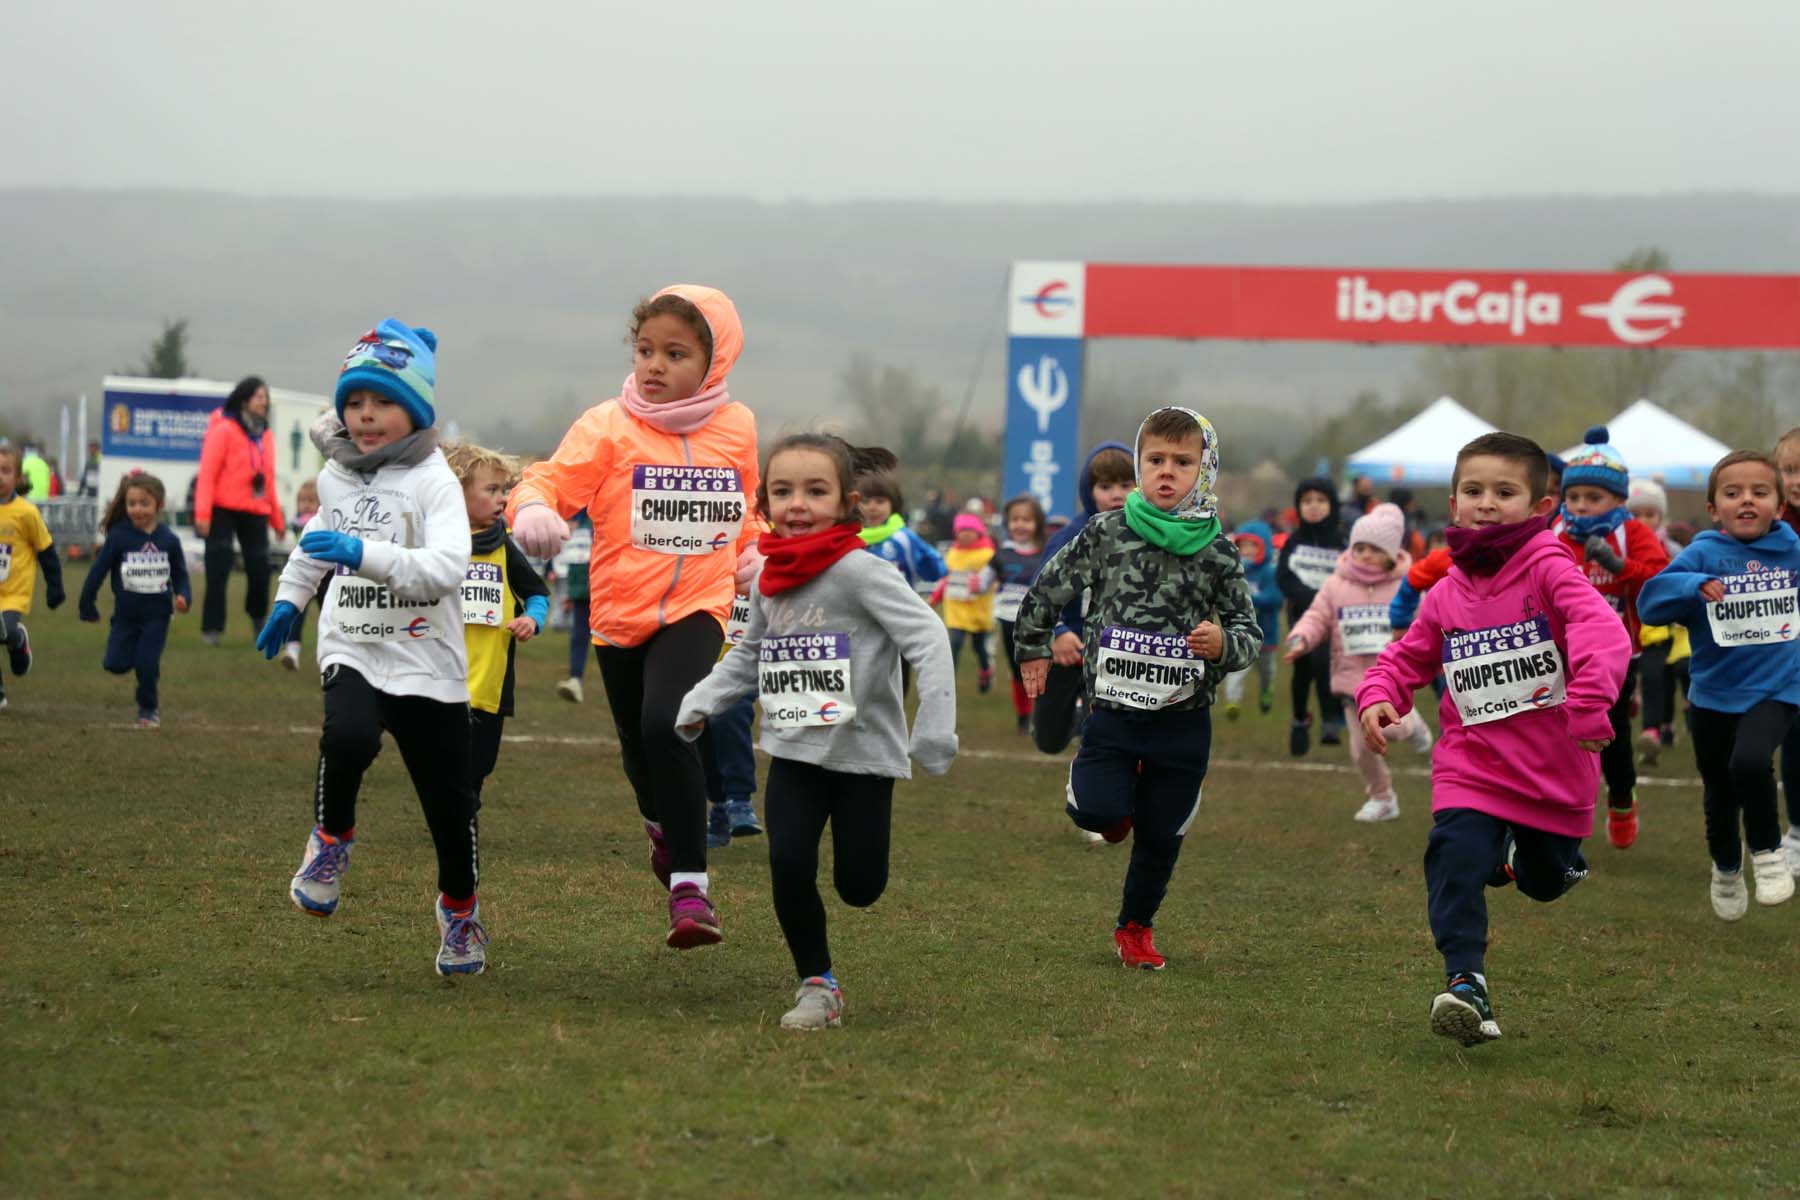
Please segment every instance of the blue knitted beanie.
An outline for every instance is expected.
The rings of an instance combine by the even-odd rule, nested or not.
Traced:
[[[390,317],[360,338],[347,354],[336,386],[334,404],[341,421],[348,395],[357,390],[374,390],[404,407],[417,430],[427,428],[435,424],[434,396],[436,335],[430,329],[410,327]]]
[[[1565,492],[1570,486],[1583,485],[1596,486],[1617,495],[1622,500],[1629,497],[1629,474],[1625,463],[1615,448],[1609,444],[1609,431],[1604,425],[1589,428],[1584,437],[1584,444],[1568,456],[1562,475],[1562,486]]]

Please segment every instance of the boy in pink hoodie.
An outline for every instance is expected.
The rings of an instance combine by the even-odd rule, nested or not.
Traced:
[[[1448,982],[1431,1005],[1431,1030],[1468,1046],[1499,1038],[1483,975],[1488,923],[1484,888],[1516,882],[1524,895],[1548,903],[1587,876],[1580,841],[1592,831],[1599,752],[1614,735],[1608,714],[1630,662],[1631,643],[1623,625],[1548,527],[1547,460],[1538,444],[1513,434],[1491,433],[1464,446],[1457,457],[1450,501],[1452,570],[1426,595],[1413,626],[1382,652],[1355,698],[1369,749],[1385,755],[1388,729],[1411,709],[1413,692],[1443,671],[1448,685],[1440,706],[1441,735],[1433,760],[1433,824],[1424,861],[1430,922]]]
[[[1350,534],[1350,545],[1290,633],[1285,661],[1294,662],[1330,639],[1331,692],[1342,700],[1347,725],[1355,724],[1354,696],[1364,677],[1394,636],[1387,609],[1413,561],[1401,547],[1405,524],[1404,512],[1395,504],[1382,503],[1355,521]],[[1351,756],[1361,775],[1368,797],[1353,819],[1368,823],[1398,819],[1399,806],[1385,758],[1369,751],[1358,736],[1347,738]],[[1394,733],[1423,755],[1431,751],[1432,730],[1415,710],[1402,718]]]

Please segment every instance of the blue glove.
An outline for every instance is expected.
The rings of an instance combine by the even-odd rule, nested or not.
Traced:
[[[272,660],[288,643],[297,639],[301,612],[289,601],[277,601],[264,626],[257,636],[255,644],[267,660]],[[352,537],[357,546],[360,551],[360,542]],[[338,536],[333,533],[324,536]]]
[[[1390,603],[1389,613],[1390,625],[1397,630],[1408,628],[1414,621],[1422,594],[1404,579]]]
[[[317,560],[345,566],[352,570],[359,569],[363,556],[363,541],[358,537],[338,531],[314,531],[303,536],[299,543],[300,550]]]
[[[540,634],[548,620],[548,596],[539,594],[532,596],[526,601],[522,615],[533,620]]]

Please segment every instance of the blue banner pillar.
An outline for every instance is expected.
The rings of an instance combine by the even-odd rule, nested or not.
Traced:
[[[1036,496],[1048,515],[1073,517],[1078,510],[1080,406],[1085,354],[1081,317],[1085,264],[1061,262],[1022,262],[1013,264],[1009,294],[1009,329],[1004,448],[1004,499],[1026,493]]]

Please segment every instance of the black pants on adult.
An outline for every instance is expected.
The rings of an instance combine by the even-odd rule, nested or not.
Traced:
[[[1210,751],[1211,723],[1209,707],[1148,713],[1127,712],[1097,707],[1088,715],[1081,748],[1071,766],[1065,812],[1078,827],[1100,833],[1131,816],[1133,844],[1117,924],[1137,923],[1149,928],[1164,897],[1187,832],[1198,813]]]
[[[475,797],[470,782],[470,722],[468,705],[384,693],[375,689],[359,671],[333,663],[323,677],[324,720],[315,793],[315,822],[332,836],[351,834],[356,823],[356,803],[363,775],[380,752],[382,731],[388,732],[396,742],[419,799],[436,850],[439,889],[448,899],[459,900],[474,896],[478,881],[478,840]]]
[[[233,538],[242,549],[246,578],[245,610],[251,621],[253,633],[261,628],[269,608],[269,520],[268,516],[215,507],[204,550],[205,584],[202,618],[202,633],[221,633],[225,627],[226,592],[234,560]]]
[[[723,646],[723,629],[711,613],[696,612],[666,627],[636,647],[596,646],[596,657],[622,750],[623,766],[644,819],[660,823],[674,872],[705,872],[707,800],[705,776],[698,747],[677,735],[674,727],[681,698],[709,673]]]
[[[1048,754],[1058,754],[1066,748],[1076,733],[1077,700],[1082,696],[1085,685],[1084,665],[1063,666],[1052,663],[1048,670],[1043,693],[1034,701],[1031,716],[1032,736],[1037,749]]]
[[[114,674],[136,673],[136,705],[142,711],[156,711],[159,707],[160,658],[163,652],[170,624],[170,617],[162,616],[137,622],[115,614],[111,619],[108,639],[103,658],[103,669]]]
[[[1505,820],[1474,809],[1456,808],[1436,812],[1424,859],[1429,919],[1438,950],[1444,957],[1446,974],[1483,973],[1488,934],[1487,888],[1507,879],[1501,868],[1507,863],[1510,840],[1513,880],[1522,894],[1541,902],[1554,901],[1587,876],[1588,868],[1578,837],[1554,834]]]
[[[1297,722],[1308,716],[1312,695],[1316,694],[1322,722],[1334,724],[1341,720],[1342,705],[1334,700],[1330,688],[1330,645],[1328,639],[1295,661],[1290,685],[1293,717]]]
[[[1794,725],[1795,706],[1774,700],[1764,700],[1740,715],[1689,705],[1689,718],[1696,763],[1704,785],[1703,801],[1708,849],[1715,866],[1728,871],[1742,868],[1742,843],[1747,841],[1752,853],[1778,849],[1781,839],[1773,760]]]
[[[869,907],[883,894],[888,880],[894,778],[843,773],[789,759],[775,758],[769,768],[765,790],[765,813],[774,909],[800,979],[823,974],[831,969],[823,902],[817,883],[819,845],[828,823],[832,836],[834,886],[841,900],[854,907]]]
[[[505,721],[504,715],[470,707],[470,780],[476,812],[480,810],[482,790],[485,781],[494,771],[501,745]]]
[[[1612,739],[1600,754],[1600,764],[1606,787],[1609,806],[1623,809],[1631,807],[1634,802],[1633,794],[1637,780],[1634,743],[1631,729],[1630,706],[1636,688],[1640,665],[1635,657],[1629,665],[1618,696],[1608,713],[1612,728]]]

